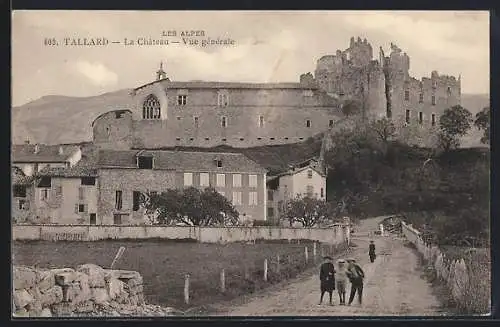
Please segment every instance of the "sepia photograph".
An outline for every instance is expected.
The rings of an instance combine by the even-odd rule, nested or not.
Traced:
[[[13,319],[232,317],[442,317],[491,316],[490,190],[490,16],[488,11],[215,11],[13,10],[11,14],[11,290],[11,315]]]

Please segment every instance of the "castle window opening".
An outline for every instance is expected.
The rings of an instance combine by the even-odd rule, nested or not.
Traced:
[[[299,140],[303,140],[305,138],[301,137],[300,136]]]
[[[405,90],[404,97],[405,97],[405,101],[409,101],[410,95],[410,94],[409,90]]]
[[[209,138],[207,137],[204,139],[207,141],[209,141]]]
[[[241,138],[238,140],[243,141],[244,141],[244,138]]]
[[[226,138],[222,138],[222,142],[226,142],[228,140]]]
[[[161,118],[160,109],[160,103],[157,97],[153,95],[149,95],[146,99],[143,104],[143,119],[159,119]]]
[[[324,188],[321,188],[320,191],[320,197],[323,198],[324,196]]]
[[[436,105],[436,101],[435,96],[434,94],[431,99],[432,103],[432,105]]]
[[[267,197],[269,201],[273,201],[273,197],[274,193],[272,190],[268,190],[268,192]]]
[[[262,116],[259,116],[259,127],[263,127],[264,125],[264,116],[260,115]]]
[[[137,160],[137,164],[139,169],[153,169],[153,157],[147,156],[139,156]]]
[[[451,88],[449,87],[447,87],[447,96],[450,97],[451,95]]]
[[[222,160],[216,160],[217,167],[220,168],[222,167]]]
[[[228,104],[228,95],[223,93],[219,93],[218,96],[218,106],[221,107],[226,107]]]
[[[96,179],[95,177],[82,177],[81,180],[81,185],[93,185],[91,186],[95,185]]]
[[[138,211],[139,209],[140,199],[141,193],[138,191],[133,191],[133,211]]]
[[[411,113],[410,115],[410,110],[406,110],[406,114],[405,121],[407,124],[410,124],[410,120],[411,116],[410,117]]]
[[[287,140],[290,138],[286,137],[283,139]]]
[[[122,208],[122,192],[121,190],[117,190],[115,193],[115,209],[117,210],[121,210]]]
[[[198,128],[199,126],[199,117],[195,116],[194,119],[194,124],[195,128]]]
[[[423,103],[423,93],[420,93],[419,96],[419,103]]]
[[[433,113],[431,116],[431,125],[434,126],[436,125],[436,114]]]
[[[90,216],[89,221],[90,225],[96,225],[96,213],[91,213]]]
[[[175,118],[179,121],[182,119],[180,118],[182,117],[178,116]]]
[[[272,141],[276,139],[273,137],[270,138],[271,142]]]
[[[329,127],[333,127],[334,124],[334,120],[329,120]]]
[[[306,127],[309,128],[311,127],[311,120],[307,119],[309,120],[306,120]]]
[[[110,136],[110,127],[106,127],[106,130],[107,136]]]
[[[262,138],[260,137],[258,137],[257,140],[262,140]]]
[[[307,175],[308,179],[312,179],[313,175],[313,172],[310,168],[307,172]]]
[[[182,138],[176,137],[176,141],[180,141],[181,139]]]
[[[84,213],[85,211],[85,205],[83,204],[78,204],[78,213]]]
[[[191,138],[188,140],[193,141],[194,141],[194,138]]]
[[[185,106],[187,103],[187,95],[178,95],[177,101],[179,106]]]
[[[227,126],[227,119],[224,115],[221,119],[221,126],[224,128],[228,127]]]
[[[419,124],[422,124],[423,122],[423,112],[419,112],[419,116],[418,121],[419,119]]]

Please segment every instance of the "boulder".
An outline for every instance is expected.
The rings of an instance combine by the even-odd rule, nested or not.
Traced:
[[[76,302],[77,297],[80,290],[80,285],[77,283],[73,283],[71,284],[62,286],[63,292],[63,301],[66,302]]]
[[[91,299],[93,299],[95,303],[102,304],[103,304],[109,301],[110,299],[110,297],[107,290],[104,288],[91,288]]]
[[[34,301],[34,302],[27,305],[26,308],[28,312],[30,317],[38,317],[41,315],[42,311],[42,307],[40,302],[38,301]]]
[[[54,316],[71,316],[75,307],[73,303],[63,302],[59,302],[61,303],[54,304],[52,307],[52,311]]]
[[[89,276],[89,286],[94,288],[101,287],[105,287],[105,277],[106,273],[104,269],[102,267],[92,264],[85,264],[77,267],[77,271],[80,272],[84,273]]]
[[[38,287],[42,293],[46,290],[47,290],[55,286],[55,276],[54,272],[49,270],[50,271],[44,271],[40,272],[40,282],[38,282]]]
[[[89,276],[84,273],[78,272],[77,271],[77,276],[75,280],[75,281],[79,286],[79,290],[77,294],[77,298],[75,302],[83,302],[91,299],[91,290],[89,286]]]
[[[124,291],[124,286],[125,284],[121,281],[115,278],[111,278],[107,281],[107,285],[106,285],[109,296],[111,300],[112,300],[116,299],[118,295]]]
[[[27,290],[30,295],[34,298],[34,301],[40,301],[42,297],[42,294],[38,287],[34,287]]]
[[[63,290],[61,286],[55,285],[54,286],[47,290],[42,293],[42,296],[41,301],[42,307],[49,306],[56,303],[63,301]]]
[[[63,286],[70,285],[77,277],[77,273],[74,271],[66,271],[68,272],[63,272],[55,273],[55,281],[57,285]]]
[[[109,270],[105,270],[105,273],[108,278],[113,277],[113,278],[122,279],[127,279],[125,280],[140,278],[141,276],[137,271],[119,270],[113,270],[107,269]]]
[[[14,303],[16,307],[16,309],[20,309],[26,307],[26,306],[34,301],[34,298],[29,294],[27,290],[23,289],[21,290],[15,290],[13,295],[14,297]]]
[[[42,311],[40,315],[40,317],[52,317],[52,313],[50,309],[49,308],[45,308],[43,309],[42,310]]]
[[[13,266],[13,281],[14,289],[17,290],[24,289],[28,289],[34,287],[36,283],[37,278],[35,270],[28,267],[18,266]]]
[[[91,301],[84,301],[75,305],[74,311],[78,313],[88,313],[93,311],[94,309],[94,303]]]
[[[25,308],[22,308],[18,310],[13,313],[13,316],[16,317],[29,317],[29,313],[28,312]]]

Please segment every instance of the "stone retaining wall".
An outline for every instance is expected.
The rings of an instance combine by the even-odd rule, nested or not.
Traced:
[[[144,305],[143,284],[142,276],[137,271],[111,270],[105,269],[93,264],[83,264],[74,269],[70,268],[54,269],[44,269],[21,266],[13,266],[13,313],[15,317],[43,317],[83,315],[92,313],[100,307],[117,307],[125,305],[133,307]]]

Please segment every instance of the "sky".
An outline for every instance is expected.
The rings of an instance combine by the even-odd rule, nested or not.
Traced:
[[[463,94],[489,94],[489,12],[425,11],[388,12],[378,11],[248,11],[244,12],[224,11],[169,11],[34,11],[14,11],[12,18],[12,102],[15,107],[47,95],[91,96],[128,88],[134,88],[153,81],[161,60],[170,79],[177,81],[201,80],[253,82],[298,82],[300,74],[308,72],[314,73],[316,62],[320,57],[349,47],[349,41],[352,36],[366,38],[373,48],[374,59],[378,59],[380,46],[388,55],[391,41],[410,56],[410,73],[414,78],[430,77],[431,71],[436,70],[441,74],[461,76]],[[179,33],[185,30],[204,31],[205,36],[197,39],[233,39],[235,45],[189,46],[181,43],[155,46],[124,45],[124,39],[133,40],[141,38],[181,40]],[[105,46],[79,46],[65,45],[65,39],[106,38],[110,43]],[[176,31],[178,37],[161,37],[162,31]],[[56,39],[58,46],[44,45],[44,39]]]

